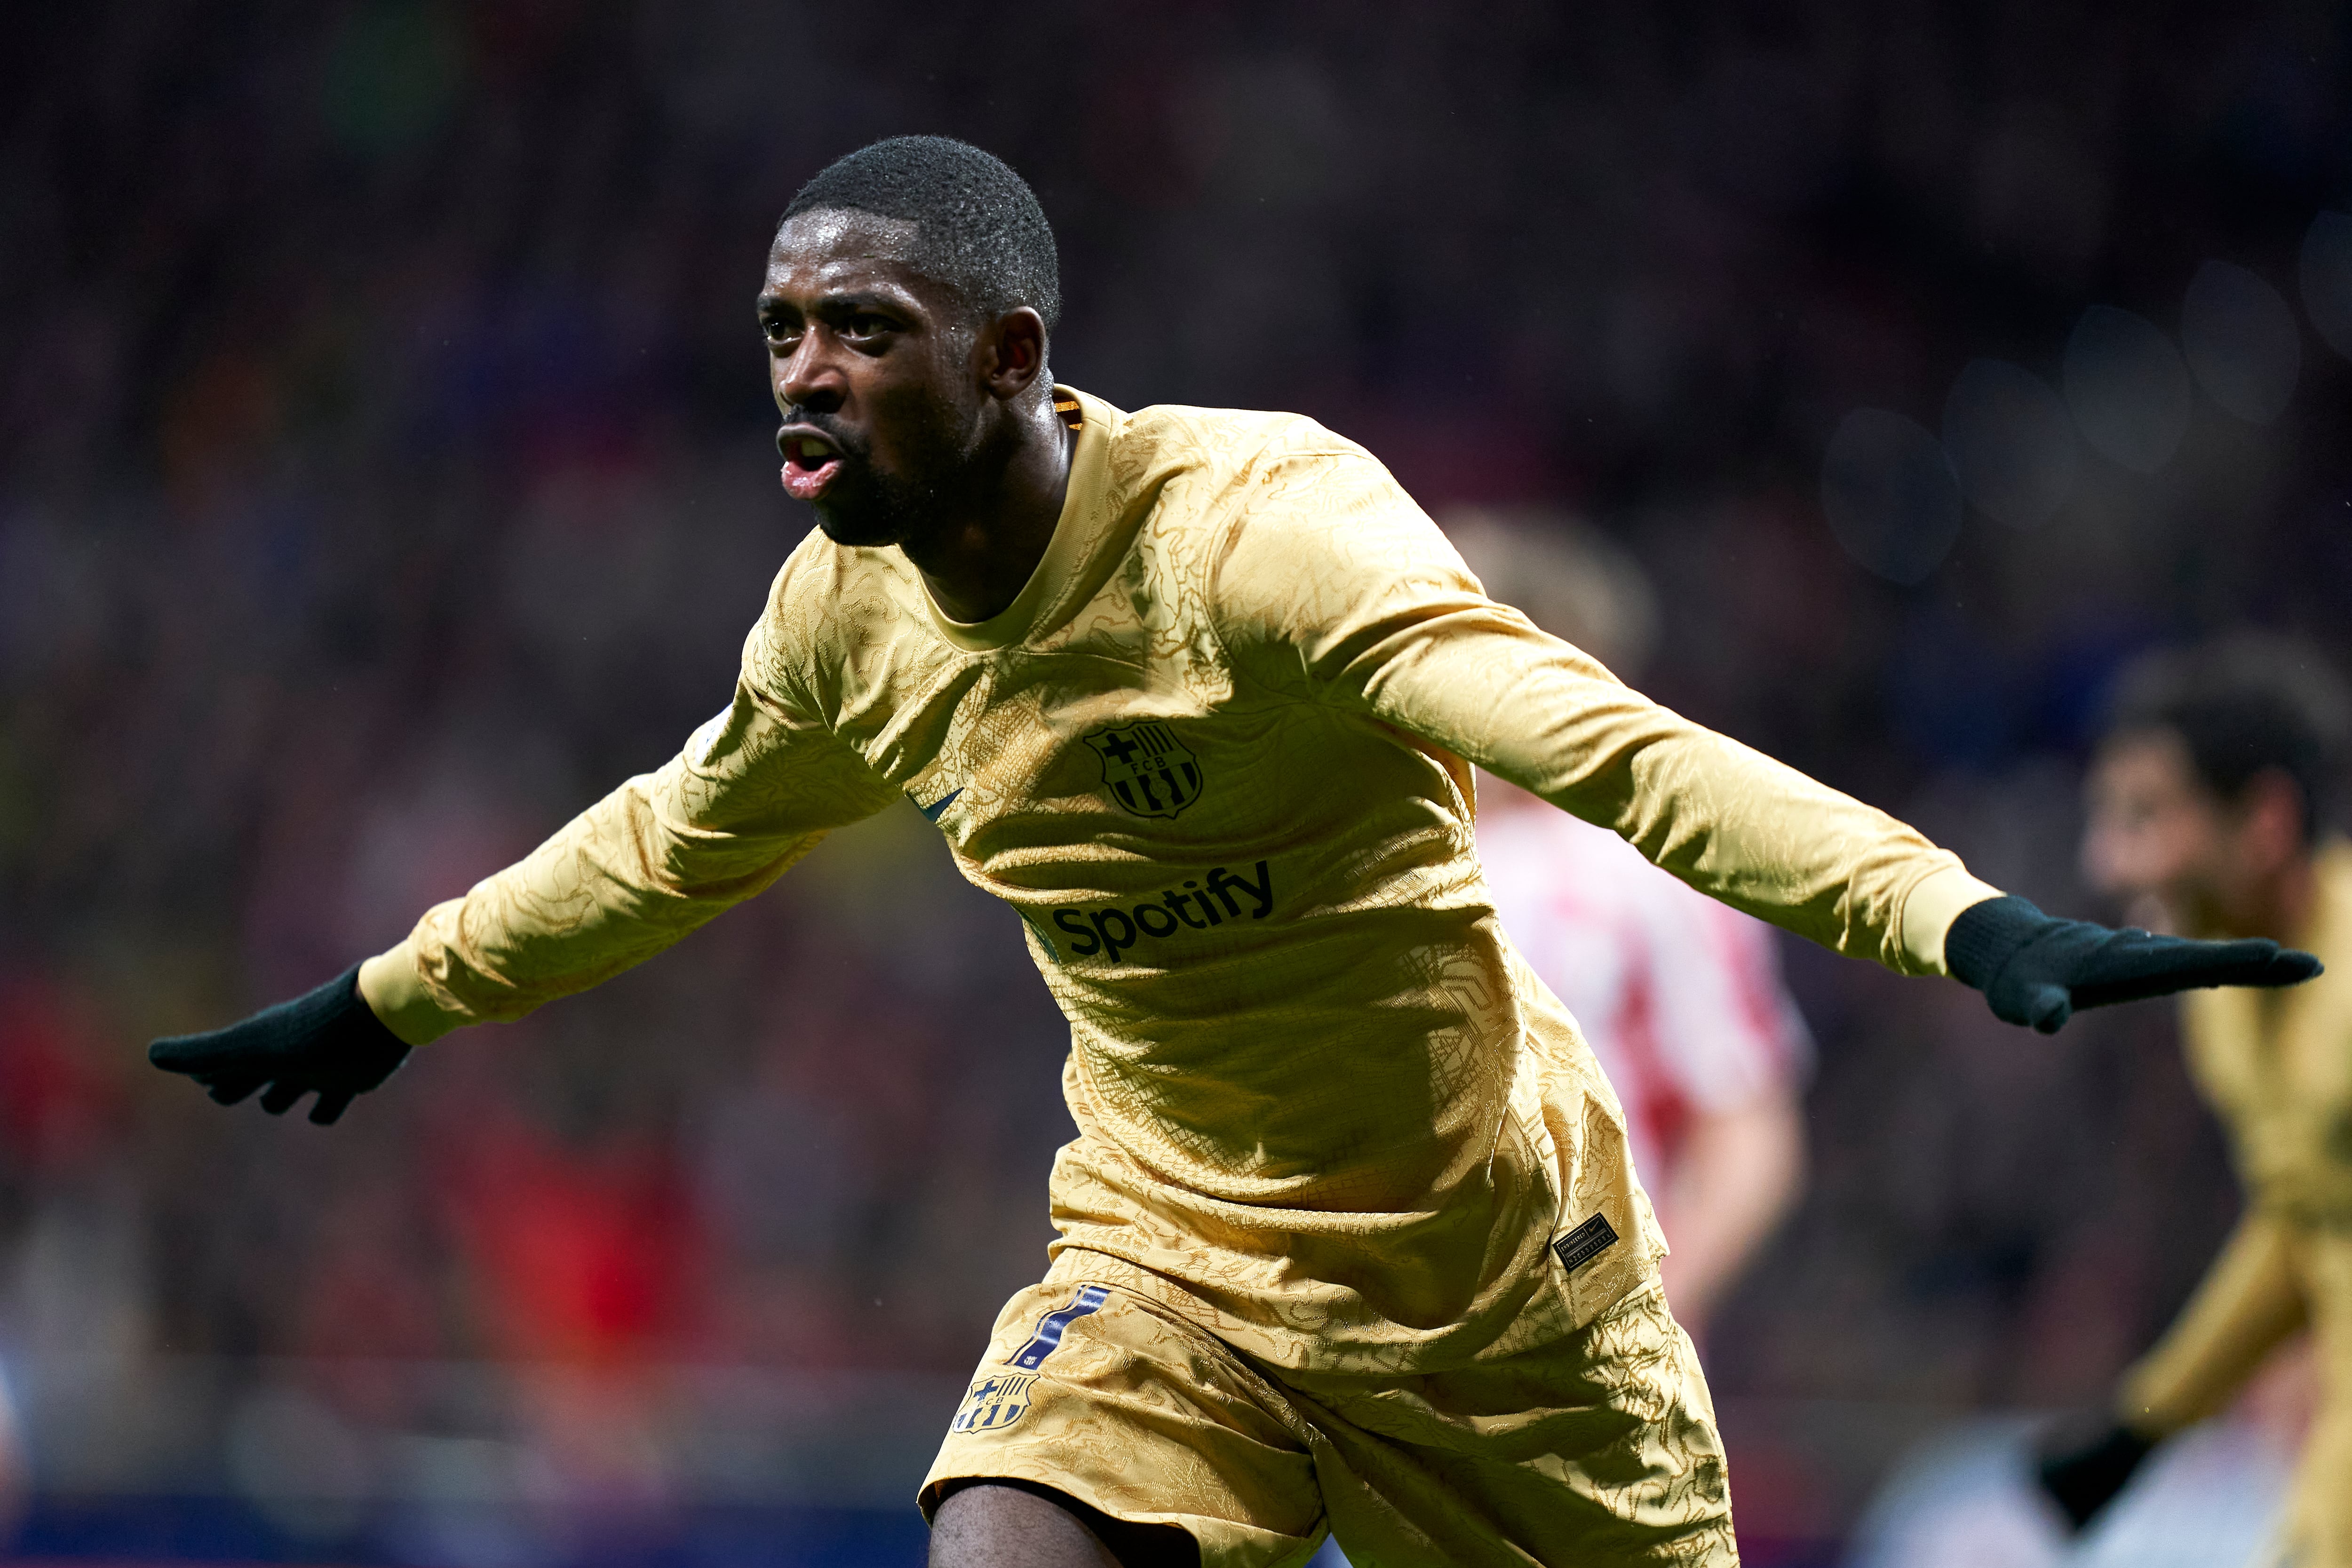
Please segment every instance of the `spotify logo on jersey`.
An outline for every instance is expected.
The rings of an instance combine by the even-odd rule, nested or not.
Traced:
[[[1079,958],[1105,954],[1115,964],[1124,952],[1144,940],[1175,937],[1186,929],[1205,930],[1231,920],[1263,920],[1274,907],[1274,889],[1269,861],[1259,860],[1251,877],[1235,876],[1223,866],[1213,868],[1203,879],[1185,880],[1181,889],[1170,889],[1134,905],[1090,910],[1065,907],[1052,911],[1052,922],[1069,941],[1070,951]]]

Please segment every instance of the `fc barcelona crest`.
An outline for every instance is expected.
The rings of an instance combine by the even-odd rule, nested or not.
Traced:
[[[1013,1425],[1026,1413],[1031,1400],[1031,1389],[1037,1379],[1032,1374],[995,1374],[972,1384],[950,1425],[953,1432],[988,1432]]]
[[[1166,722],[1151,721],[1099,730],[1084,737],[1102,760],[1105,787],[1128,812],[1144,817],[1174,817],[1199,797],[1202,785],[1202,769],[1193,755],[1178,741]]]

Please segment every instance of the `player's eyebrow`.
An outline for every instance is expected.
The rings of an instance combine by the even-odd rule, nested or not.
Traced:
[[[808,306],[807,313],[821,316],[840,316],[866,309],[877,308],[903,312],[906,302],[892,295],[879,291],[861,290],[822,294]],[[763,319],[784,312],[802,313],[801,305],[786,296],[764,292],[757,298],[756,311]]]
[[[906,308],[905,300],[887,293],[874,291],[854,291],[822,296],[814,303],[814,313],[824,316],[844,316],[877,308],[897,314],[903,314]]]

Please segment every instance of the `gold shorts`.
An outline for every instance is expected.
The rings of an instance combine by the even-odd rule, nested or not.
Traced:
[[[1307,1562],[1328,1531],[1361,1568],[1629,1564],[1737,1568],[1726,1468],[1710,1398],[1693,1350],[1653,1278],[1576,1333],[1493,1362],[1421,1376],[1346,1377],[1284,1371],[1254,1362],[1148,1298],[1108,1285],[1037,1285],[1016,1295],[999,1316],[990,1346],[919,1494],[929,1519],[946,1482],[1016,1478],[1051,1487],[1121,1520],[1181,1525],[1200,1542],[1202,1568],[1286,1568]]]

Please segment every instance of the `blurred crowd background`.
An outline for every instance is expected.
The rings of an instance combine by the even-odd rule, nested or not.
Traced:
[[[594,996],[434,1046],[333,1130],[218,1109],[142,1063],[151,1034],[210,1026],[331,975],[676,745],[727,697],[741,636],[806,519],[779,496],[753,294],[774,218],[800,183],[839,153],[902,131],[962,135],[1022,170],[1058,228],[1067,302],[1055,372],[1110,400],[1295,408],[1372,447],[1426,504],[1542,505],[1622,542],[1654,584],[1662,629],[1647,685],[1675,707],[1921,824],[1990,879],[2065,912],[2104,916],[2073,870],[2081,763],[2108,676],[2140,647],[2244,624],[2292,630],[2352,656],[2350,249],[2352,26],[2340,6],[2198,4],[1289,5],[813,6],[799,0],[102,1],[14,12],[0,56],[0,1355],[19,1549],[527,1564],[599,1559],[917,1562],[911,1490],[1000,1302],[1042,1271],[1064,1032],[1006,912],[962,883],[911,806],[836,837],[771,894]],[[1901,1446],[1949,1416],[2090,1401],[2169,1316],[2233,1216],[2236,1194],[2158,1005],[2083,1018],[2054,1041],[2003,1029],[1960,987],[1907,982],[1790,943],[1784,959],[1820,1047],[1807,1104],[1813,1190],[1711,1331],[1749,1560],[1825,1563]]]

